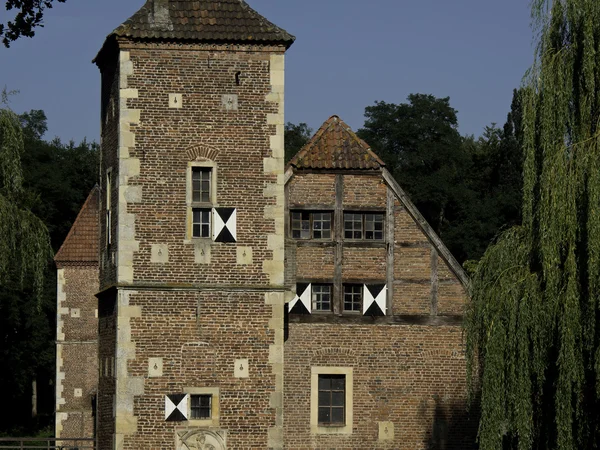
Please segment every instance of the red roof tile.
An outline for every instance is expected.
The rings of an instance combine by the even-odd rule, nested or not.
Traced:
[[[297,169],[338,169],[361,170],[379,170],[386,165],[370,148],[367,144],[354,133],[349,126],[338,117],[334,115],[325,122],[313,137],[292,159],[289,164]]]
[[[98,262],[98,251],[99,229],[98,223],[99,205],[99,187],[95,186],[92,190],[81,209],[66,238],[56,255],[54,259],[56,263],[71,263]]]

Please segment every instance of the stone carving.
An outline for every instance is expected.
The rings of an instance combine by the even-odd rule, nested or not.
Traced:
[[[177,431],[177,450],[226,450],[225,435],[224,431],[189,429],[187,430]]]

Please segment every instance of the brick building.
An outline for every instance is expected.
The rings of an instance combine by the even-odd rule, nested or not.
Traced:
[[[254,449],[381,448],[398,449],[465,448],[463,441],[449,438],[454,427],[462,437],[472,424],[456,413],[464,410],[466,389],[461,327],[467,277],[375,154],[336,116],[329,119],[284,170],[284,53],[295,39],[238,0],[204,1],[148,0],[144,7],[109,35],[95,61],[102,75],[101,189],[97,206],[96,273],[86,278],[59,272],[59,314],[64,314],[70,289],[88,280],[86,295],[95,289],[98,302],[98,381],[96,431],[99,449]],[[77,430],[65,426],[66,418],[57,414],[57,433],[66,438]],[[80,368],[63,366],[64,379],[82,380]],[[64,411],[64,395],[57,399],[57,411]]]
[[[57,437],[92,437],[95,432],[95,424],[94,409],[98,383],[97,349],[98,341],[97,299],[99,270],[98,263],[98,228],[99,188],[95,187],[90,193],[64,242],[54,258],[57,268],[57,333],[56,366],[56,419],[55,432]]]

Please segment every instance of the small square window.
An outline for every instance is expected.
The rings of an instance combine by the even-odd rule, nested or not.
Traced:
[[[296,239],[310,239],[311,235],[310,220],[310,212],[292,212],[291,223],[292,237]]]
[[[312,307],[313,311],[326,311],[328,312],[332,310],[332,306],[331,295],[332,286],[325,284],[312,284]]]
[[[192,230],[192,237],[197,238],[205,238],[210,237],[211,229],[211,209],[193,209]]]
[[[363,215],[354,213],[344,213],[344,235],[345,239],[363,239]]]
[[[344,295],[344,311],[353,312],[360,312],[362,308],[363,294],[363,286],[358,284],[350,284],[348,285],[344,285],[343,289]]]
[[[346,393],[345,391],[346,379],[345,375],[336,375],[320,374],[318,377],[318,422],[319,426],[345,426],[345,401]]]
[[[212,414],[212,395],[190,395],[190,417],[192,420],[203,419],[210,419]]]
[[[211,203],[211,168],[199,167],[194,167],[192,170],[192,202],[197,203]]]

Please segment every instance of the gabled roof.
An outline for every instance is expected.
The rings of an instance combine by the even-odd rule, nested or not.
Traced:
[[[65,240],[56,255],[54,259],[57,264],[64,263],[98,263],[98,250],[99,230],[98,221],[99,199],[99,187],[95,186],[90,193],[71,228]]]
[[[191,41],[239,43],[268,43],[281,44],[289,47],[296,38],[270,22],[251,8],[242,0],[147,0],[142,8],[112,32],[110,36],[138,39],[180,40]]]
[[[379,170],[385,166],[384,162],[372,151],[368,145],[353,132],[349,126],[338,117],[334,115],[325,122],[313,137],[292,159],[289,164],[296,169],[336,169],[359,170]]]

